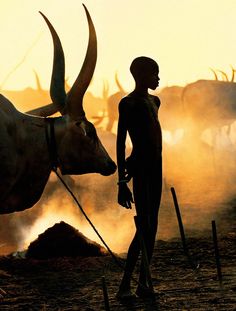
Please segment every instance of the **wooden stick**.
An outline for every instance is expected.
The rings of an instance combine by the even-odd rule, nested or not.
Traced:
[[[180,234],[181,236],[183,248],[185,253],[188,254],[188,250],[186,242],[184,229],[181,216],[178,202],[176,194],[174,187],[171,187],[171,191],[174,203],[175,208],[178,221]]]
[[[142,232],[142,230],[138,216],[134,216],[134,219],[137,231],[138,236],[140,243],[141,250],[142,252],[142,259],[144,266],[144,267],[146,274],[149,287],[153,293],[154,291],[151,276],[149,265],[149,261],[148,259],[146,247]]]
[[[216,225],[215,220],[213,220],[212,223],[212,230],[214,246],[215,254],[215,258],[216,262],[217,270],[218,279],[220,283],[220,286],[222,286],[222,276],[221,267],[219,251],[218,246],[217,236]]]
[[[174,187],[172,187],[170,188],[172,195],[174,204],[176,212],[179,228],[180,233],[183,247],[184,253],[187,257],[190,264],[192,268],[196,268],[196,266],[193,262],[189,254],[189,253],[186,241],[185,235],[184,228],[182,220],[181,215],[177,198],[176,193]]]
[[[106,276],[102,276],[102,285],[103,289],[104,303],[105,309],[106,311],[110,311],[109,301],[107,289],[105,277]]]

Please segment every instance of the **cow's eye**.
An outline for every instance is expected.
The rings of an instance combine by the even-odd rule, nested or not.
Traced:
[[[78,128],[82,129],[84,136],[88,136],[87,135],[86,127],[83,121],[81,120],[77,121],[76,120],[75,124]]]
[[[87,136],[92,139],[95,139],[96,135],[95,129],[91,128],[87,130]]]
[[[82,121],[78,121],[74,124],[78,127],[81,125]]]
[[[97,139],[97,134],[95,129],[93,125],[89,123],[88,122],[88,126],[86,128],[86,132],[88,137],[95,142],[96,142],[98,138]]]

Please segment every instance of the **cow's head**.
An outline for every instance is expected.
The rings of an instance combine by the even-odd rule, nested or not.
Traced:
[[[50,95],[56,111],[59,111],[63,115],[55,120],[55,129],[57,145],[58,159],[58,164],[63,174],[82,174],[95,172],[104,175],[109,175],[115,172],[116,166],[109,156],[105,149],[102,145],[97,135],[94,125],[87,120],[83,108],[83,97],[92,78],[96,64],[97,54],[97,43],[95,29],[88,11],[84,5],[89,27],[89,40],[85,59],[80,72],[69,92],[66,95],[65,88],[65,65],[63,49],[59,38],[55,30],[47,18],[41,13],[45,20],[50,30],[53,39],[54,49],[54,54],[53,67],[50,90]],[[40,115],[43,115],[42,110]]]

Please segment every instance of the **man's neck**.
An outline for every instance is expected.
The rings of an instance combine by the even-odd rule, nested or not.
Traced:
[[[148,94],[148,90],[147,88],[142,86],[136,85],[135,89],[134,89],[133,93],[141,96],[147,96]]]

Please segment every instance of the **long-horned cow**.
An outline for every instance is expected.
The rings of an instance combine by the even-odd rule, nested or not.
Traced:
[[[105,129],[109,132],[112,132],[113,127],[114,123],[118,120],[118,105],[121,99],[127,94],[120,83],[118,77],[117,72],[115,75],[115,81],[118,88],[117,92],[108,96],[109,89],[109,85],[106,83],[104,83],[103,92],[103,98],[107,105],[107,113],[108,121]],[[98,115],[93,116],[94,121],[94,125],[95,124],[99,126],[106,116],[106,113],[104,109],[103,114],[103,115],[98,116]]]
[[[14,102],[14,106],[21,111],[25,111],[30,109],[31,107],[32,109],[32,102],[35,107],[46,105],[50,100],[50,96],[48,90],[42,88],[38,74],[35,71],[35,75],[37,88],[28,87],[24,89],[20,90],[7,90],[1,89],[1,93],[6,97],[12,102]],[[45,116],[45,111],[44,114]]]
[[[1,135],[0,144],[0,214],[24,210],[31,207],[39,200],[53,168],[59,167],[62,174],[75,174],[98,173],[106,176],[115,173],[116,166],[99,140],[94,127],[86,118],[82,103],[84,94],[92,77],[95,68],[97,55],[97,44],[94,26],[88,11],[84,5],[89,27],[89,40],[85,59],[80,72],[70,91],[66,94],[64,86],[65,67],[64,54],[60,40],[55,30],[47,18],[41,13],[49,28],[53,39],[54,50],[53,68],[50,89],[52,104],[30,112],[35,116],[19,112],[8,99],[0,94],[0,131]],[[54,118],[44,118],[54,111],[60,111],[62,116]]]
[[[182,95],[183,105],[186,118],[187,118],[193,122],[195,129],[200,134],[204,129],[214,127],[219,127],[231,124],[236,118],[236,83],[232,81],[203,80],[199,80],[195,82],[187,85],[183,89]]]
[[[183,106],[181,98],[183,89],[183,87],[173,85],[175,86],[165,87],[156,93],[159,98],[160,98],[161,102],[161,107],[159,116],[161,121],[163,125],[162,126],[164,130],[168,130],[169,131],[173,134],[176,130],[181,128],[183,124],[184,113],[183,112]]]

